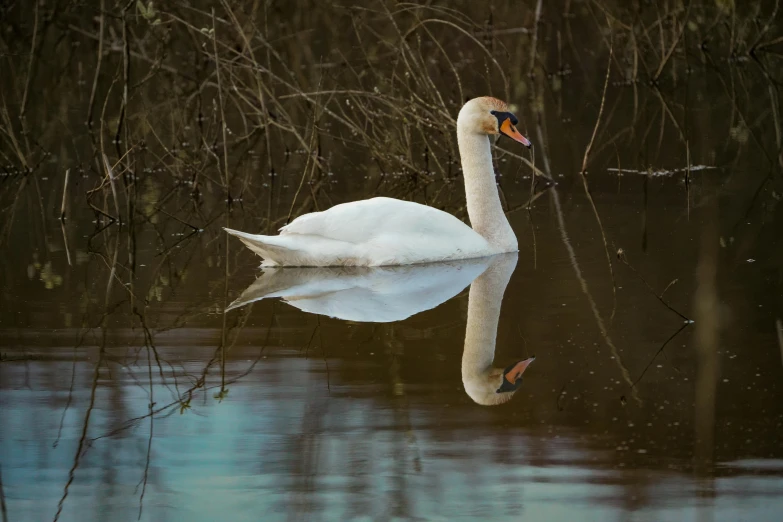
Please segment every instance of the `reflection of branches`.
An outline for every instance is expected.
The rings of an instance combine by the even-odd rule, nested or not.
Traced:
[[[10,215],[5,218],[5,223],[0,233],[0,246],[5,238],[10,238],[11,233],[11,229],[15,219],[17,205],[23,191],[27,183],[28,177],[24,177],[20,183],[13,199],[13,201],[9,209],[5,210]]]
[[[102,336],[98,358],[95,365],[89,403],[85,415],[81,434],[76,452],[74,456],[74,461],[69,471],[68,479],[64,487],[63,493],[59,501],[56,513],[54,517],[55,522],[59,519],[68,495],[69,489],[75,477],[75,473],[79,465],[82,455],[82,451],[87,440],[87,435],[91,414],[94,407],[101,365],[103,364],[107,343],[107,321],[109,314],[109,304],[111,297],[119,250],[119,238],[116,239],[113,259],[110,269],[110,273],[107,279],[107,286],[104,301],[104,311],[99,324],[101,328]]]
[[[5,496],[2,477],[2,465],[0,462],[0,513],[2,513],[2,522],[8,522],[7,506],[6,505]]]
[[[25,171],[30,170],[30,165],[26,156],[22,151],[11,120],[9,112],[7,108],[5,97],[3,89],[0,89],[0,101],[2,101],[2,107],[0,111],[0,116],[2,116],[4,126],[0,126],[0,130],[5,134]]]
[[[73,463],[69,471],[68,479],[64,487],[63,493],[59,501],[56,513],[53,520],[56,522],[59,518],[63,509],[65,501],[68,495],[69,489],[75,477],[75,472],[79,465],[87,437],[88,426],[95,402],[100,367],[103,362],[105,351],[106,331],[104,327],[103,342],[99,352],[99,356],[94,368],[93,382],[91,389],[90,398],[83,422],[81,435],[79,441],[74,457]]]
[[[143,476],[140,482],[142,489],[139,500],[139,506],[138,519],[141,519],[143,507],[143,500],[145,495],[147,484],[148,474],[150,463],[151,451],[154,429],[154,416],[150,414],[149,421],[150,419],[149,433],[145,465]],[[149,382],[149,400],[148,407],[151,412],[155,404],[154,397],[154,390],[152,372],[151,350],[150,347],[151,343],[147,343],[148,376]],[[155,358],[158,359],[157,352],[155,352]],[[145,325],[145,336],[147,331]],[[162,376],[162,367],[161,369],[161,378]],[[160,364],[158,360],[159,369]]]
[[[116,188],[115,179],[115,175],[114,170],[111,165],[105,153],[103,153],[102,156],[104,167],[106,171],[106,175],[108,178],[114,204],[116,216],[118,221],[122,222],[122,217],[119,208],[119,202]]]
[[[224,186],[230,200],[231,200],[229,184],[229,174],[227,142],[227,130],[228,124],[225,116],[224,107],[224,100],[223,95],[224,91],[221,84],[220,62],[218,57],[217,44],[217,33],[215,23],[215,11],[213,7],[211,11],[212,27],[212,39],[215,63],[215,73],[217,78],[218,88],[218,105],[219,109],[222,134],[223,155],[224,165],[223,170]],[[220,167],[218,162],[218,169]]]
[[[663,299],[663,295],[671,286],[677,282],[677,279],[670,282],[662,292],[659,295],[644,278],[627,260],[624,250],[622,248],[617,250],[617,258],[631,270],[644,284],[657,299],[665,306],[684,320],[688,324],[692,323],[693,321],[672,307],[667,301]]]
[[[662,344],[658,351],[654,354],[652,358],[636,380],[630,385],[634,389],[644,376],[649,368],[660,354],[663,353],[664,348],[687,327],[690,326],[690,323],[684,323]]]
[[[317,315],[316,317],[318,320],[316,326],[313,330],[310,337],[305,349],[305,359],[308,359],[309,354],[309,350],[312,344],[312,342],[315,336],[315,334],[319,332],[321,328],[320,319]]]
[[[229,265],[230,242],[228,234],[224,234],[224,245],[225,251],[224,272],[223,305],[221,331],[220,356],[220,366],[221,384],[220,391],[218,395],[219,401],[223,399],[227,393],[225,389],[225,373],[227,333],[228,295]],[[230,214],[226,214],[226,219],[225,224],[226,228],[230,228]],[[214,9],[212,13],[213,19],[214,26]]]
[[[101,435],[89,439],[90,446],[95,441],[106,438],[110,438],[122,432],[133,428],[141,421],[150,417],[166,412],[173,412],[175,406],[183,406],[188,409],[194,392],[200,388],[205,392],[213,390],[219,390],[228,385],[235,383],[253,371],[258,362],[261,360],[266,347],[266,343],[259,352],[258,356],[246,370],[235,377],[227,380],[223,383],[210,386],[205,385],[207,371],[219,360],[218,349],[205,367],[201,376],[194,385],[184,392],[175,400],[160,407],[151,409],[148,413],[126,420],[121,427],[116,428]]]
[[[88,105],[88,111],[86,120],[90,130],[92,127],[92,117],[96,92],[97,92],[98,81],[101,69],[104,51],[103,52],[104,43],[105,5],[104,7],[105,0],[100,0],[100,8],[99,23],[98,38],[97,63],[94,74],[91,92]]]
[[[616,309],[616,284],[614,274],[613,266],[609,252],[608,244],[603,226],[593,198],[588,186],[586,169],[589,155],[591,149],[599,127],[605,104],[606,94],[611,68],[611,60],[613,56],[613,48],[610,44],[609,55],[609,60],[607,64],[606,74],[599,111],[590,141],[585,150],[580,174],[585,194],[589,201],[594,215],[600,230],[604,246],[608,266],[612,282],[613,307],[610,322],[613,320]]]
[[[613,56],[613,47],[610,46],[609,53],[609,62],[607,63],[607,67],[601,101],[599,111],[591,137],[584,154],[580,173],[584,176],[586,175],[586,169],[589,156],[591,150],[600,124],[604,108],[606,96],[606,92],[611,69],[611,60]]]
[[[329,394],[331,394],[330,377],[330,370],[328,360],[328,356],[326,352],[324,341],[323,342],[322,330],[320,327],[320,316],[316,315],[318,323],[319,340],[320,342],[322,354],[326,372],[327,382],[327,390]],[[783,352],[783,340],[780,347]]]
[[[220,358],[220,348],[216,349],[211,359],[207,362],[200,375],[192,386],[179,395],[177,399],[157,408],[151,408],[148,413],[127,420],[119,427],[89,440],[90,444],[98,440],[111,437],[134,427],[142,420],[168,411],[174,411],[174,407],[179,406],[188,409],[194,392],[201,389],[205,392],[216,389],[220,390],[228,385],[238,381],[253,371],[264,355],[275,318],[274,311],[270,316],[270,320],[265,338],[257,357],[245,371],[232,378],[213,386],[206,386],[206,378],[210,369]],[[246,312],[245,321],[252,309],[252,305],[244,308]],[[236,342],[236,336],[231,345]]]
[[[152,333],[146,323],[146,317],[134,308],[134,313],[138,318],[143,330],[145,346],[147,350],[149,359],[151,351],[154,356],[159,372],[161,379],[161,384],[166,385],[160,357],[154,342]],[[169,362],[169,364],[174,382],[175,389],[178,389],[176,374],[173,367]],[[150,402],[152,403],[152,397],[150,392]]]
[[[689,1],[687,7],[683,20],[681,22],[681,26],[676,37],[667,51],[663,56],[660,62],[657,70],[652,79],[653,82],[657,82],[666,64],[679,44],[681,38],[686,28],[690,12],[692,1]]]
[[[76,356],[78,348],[81,346],[89,330],[90,329],[84,329],[73,349],[71,376],[71,381],[70,383],[67,401],[60,420],[57,436],[52,446],[56,448],[59,442],[67,412],[72,402],[76,371],[76,364],[77,360]]]
[[[581,288],[587,299],[596,321],[602,336],[605,342],[612,352],[613,358],[616,362],[623,378],[630,387],[632,387],[632,382],[629,372],[623,363],[619,353],[608,333],[606,327],[579,266],[573,247],[570,242],[565,226],[564,220],[557,189],[554,188],[550,191],[555,209],[562,240],[568,252],[572,267],[574,270]],[[632,388],[632,393],[637,403],[641,404],[641,401],[635,388]]]

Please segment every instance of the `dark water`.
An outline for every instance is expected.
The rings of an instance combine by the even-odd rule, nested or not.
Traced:
[[[783,507],[783,239],[779,27],[770,2],[731,9],[722,3],[609,3],[544,5],[536,25],[536,2],[453,3],[419,9],[400,4],[351,9],[335,4],[237,2],[232,11],[245,24],[260,69],[241,64],[248,54],[224,4],[201,3],[152,14],[106,1],[103,10],[77,5],[3,6],[0,208],[0,487],[3,520],[780,520]],[[498,179],[521,250],[516,257],[401,270],[279,271],[257,282],[259,260],[221,229],[272,230],[296,215],[377,194],[424,202],[466,218],[452,122],[464,96],[490,93],[514,102],[523,132],[535,143],[535,163],[552,182],[539,177],[530,211],[530,169],[510,144],[498,142]],[[486,341],[496,333],[495,367],[536,355],[516,396],[501,406],[480,406],[466,392],[462,360],[474,349],[492,355],[491,342],[466,343],[466,328]],[[305,284],[312,299],[266,299],[246,304],[268,283],[279,291]],[[613,54],[603,109],[583,179],[579,172],[600,111],[610,38]],[[116,169],[116,206],[101,155]],[[66,220],[59,220],[67,169]],[[105,34],[100,69],[96,61],[100,30]]]

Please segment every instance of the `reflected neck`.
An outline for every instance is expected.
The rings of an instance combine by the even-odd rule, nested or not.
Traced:
[[[458,140],[466,192],[467,208],[472,228],[483,237],[499,252],[512,252],[518,249],[517,239],[507,220],[501,204],[493,170],[492,157],[489,137],[485,134],[480,134],[467,130],[458,123]]]
[[[469,293],[468,314],[462,363],[462,378],[467,392],[475,401],[478,394],[492,399],[500,381],[491,382],[496,342],[496,338],[503,296],[507,285],[516,265],[517,254],[508,254],[497,257],[482,275],[472,282]]]

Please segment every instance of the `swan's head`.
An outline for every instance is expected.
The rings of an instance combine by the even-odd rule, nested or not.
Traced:
[[[515,128],[518,123],[517,117],[509,111],[506,103],[496,98],[490,97],[479,97],[470,100],[461,108],[457,121],[458,129],[463,129],[468,132],[490,135],[504,135],[530,148],[532,143]]]
[[[468,395],[478,404],[486,406],[499,405],[509,401],[522,384],[522,375],[535,357],[531,357],[513,364],[504,369],[492,367],[484,374],[468,375],[463,374],[463,384]]]

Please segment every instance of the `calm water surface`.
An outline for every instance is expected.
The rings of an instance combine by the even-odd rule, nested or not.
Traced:
[[[28,97],[27,133],[12,121],[20,145],[3,140],[0,302],[0,494],[3,521],[65,520],[622,520],[775,521],[783,518],[783,221],[777,86],[753,63],[730,64],[718,48],[709,59],[699,58],[698,29],[691,29],[658,86],[625,84],[621,64],[634,62],[619,35],[605,109],[588,168],[589,195],[578,172],[599,111],[608,51],[589,11],[557,9],[539,23],[538,64],[563,61],[575,70],[556,81],[544,66],[532,80],[515,60],[517,37],[530,45],[533,24],[534,2],[522,12],[497,1],[495,15],[460,3],[467,17],[496,34],[496,48],[484,40],[509,75],[523,128],[536,144],[536,164],[552,181],[538,181],[530,211],[530,167],[498,149],[498,179],[520,247],[519,255],[426,267],[372,270],[280,270],[261,274],[259,259],[223,233],[221,226],[260,231],[295,215],[378,194],[426,202],[465,218],[460,175],[446,149],[425,148],[421,134],[410,138],[420,178],[363,149],[325,115],[317,153],[329,164],[319,171],[294,134],[241,138],[242,116],[229,107],[230,147],[223,148],[213,62],[193,50],[196,79],[169,79],[166,67],[145,80],[151,60],[179,68],[191,55],[153,53],[163,31],[140,18],[132,18],[131,85],[125,139],[112,143],[121,96],[122,48],[120,18],[105,19],[108,49],[97,82],[95,121],[106,98],[108,130],[88,132],[84,126],[95,67],[97,12],[59,11],[37,34],[39,61]],[[275,43],[289,62],[306,70],[330,69],[317,54],[335,21],[329,7],[305,19],[279,8]],[[19,78],[3,83],[8,114],[19,114],[35,13],[11,8],[4,37]],[[483,358],[500,368],[535,355],[518,392],[505,403],[487,407],[470,392],[484,376],[470,362]],[[472,93],[503,92],[498,76],[483,84],[469,65],[484,56],[463,33],[436,33]],[[115,163],[133,145],[118,187],[122,225],[106,220],[116,209],[103,173],[101,150]],[[432,57],[432,79],[443,88],[452,118],[460,106],[447,65]],[[312,90],[341,87],[349,81],[338,73],[295,80]],[[183,36],[164,45],[185,47],[186,28],[163,13],[165,33]],[[565,43],[569,23],[575,37],[597,49],[583,57]],[[293,110],[289,116],[309,140],[312,112]],[[64,224],[59,221],[65,169],[71,169]],[[227,164],[233,176],[231,204],[219,182]],[[400,71],[380,61],[368,69],[389,79]],[[172,14],[202,25],[210,19],[179,8]],[[340,98],[321,101],[335,111],[347,104]],[[298,193],[302,172],[316,172]],[[195,171],[202,191],[191,196]]]

